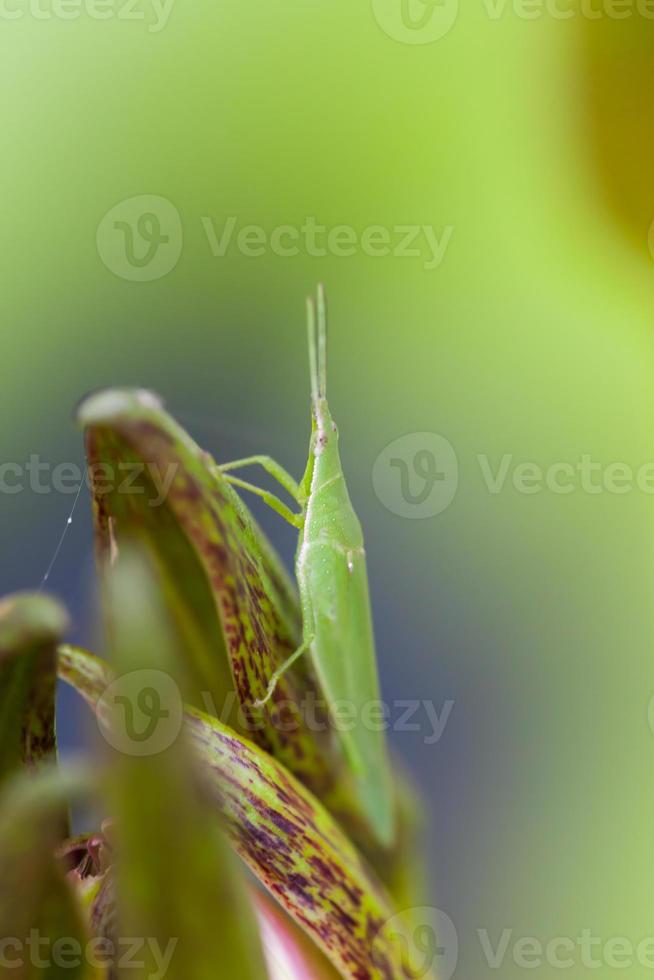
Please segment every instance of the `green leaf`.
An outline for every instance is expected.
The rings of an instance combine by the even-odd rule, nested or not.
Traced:
[[[136,980],[162,974],[169,963],[171,975],[189,980],[205,980],[219,972],[232,980],[259,980],[266,975],[256,922],[245,888],[245,877],[218,825],[213,810],[201,793],[194,755],[186,745],[186,735],[175,722],[178,691],[172,679],[180,677],[179,657],[167,630],[159,595],[146,565],[134,553],[123,554],[110,575],[109,586],[115,611],[112,658],[120,677],[106,701],[111,729],[103,728],[114,747],[106,780],[109,809],[114,819],[116,860],[114,868],[119,935],[144,938],[139,957],[144,967],[125,972]],[[143,739],[142,713],[154,705],[156,699],[157,713],[145,719],[147,739]]]
[[[64,611],[55,601],[44,595],[24,593],[10,596],[0,601],[0,783],[10,774],[26,766],[32,768],[54,754],[55,748],[55,715],[56,647],[67,627],[68,620]]]
[[[386,923],[394,911],[387,894],[347,836],[321,803],[277,760],[214,718],[189,706],[185,722],[203,766],[207,786],[222,817],[233,846],[259,880],[345,977],[378,980],[405,976],[398,946]],[[114,682],[110,668],[86,652],[66,646],[60,650],[60,676],[77,689],[95,711],[103,702],[104,691]]]
[[[54,855],[59,839],[59,829],[64,822],[71,792],[79,792],[85,781],[83,773],[63,774],[45,766],[39,773],[20,774],[10,778],[0,799],[0,919],[2,925],[3,957],[12,964],[7,970],[8,975],[20,980],[45,977],[49,980],[100,980],[107,972],[97,964],[97,958],[88,954],[89,932],[85,925],[80,904],[55,861]]]
[[[300,658],[280,681],[270,702],[261,710],[252,704],[265,696],[272,674],[297,648],[301,639],[301,621],[296,593],[273,550],[233,488],[216,472],[214,463],[169,416],[149,392],[114,389],[91,396],[79,408],[79,420],[85,429],[87,454],[93,488],[95,525],[101,568],[107,568],[126,540],[135,536],[146,542],[156,559],[165,598],[187,651],[190,683],[184,691],[184,700],[228,722],[286,765],[364,842],[369,835],[345,769],[340,749],[328,727],[324,702],[308,657]],[[224,711],[230,686],[234,685],[241,709],[238,715]],[[120,486],[128,467],[135,479],[130,487]],[[229,663],[229,682],[223,675]]]

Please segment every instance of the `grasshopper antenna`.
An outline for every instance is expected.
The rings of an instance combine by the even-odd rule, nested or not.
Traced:
[[[327,390],[327,312],[325,292],[323,285],[319,284],[317,291],[317,301],[310,296],[307,300],[307,320],[312,402],[316,411],[319,400],[326,398]]]
[[[318,376],[320,397],[327,398],[327,309],[324,285],[320,283],[317,289],[317,311],[318,315],[317,319],[318,341]]]
[[[319,390],[318,349],[316,331],[316,311],[313,298],[307,297],[307,320],[308,340],[310,371],[312,401],[315,409],[319,398]]]

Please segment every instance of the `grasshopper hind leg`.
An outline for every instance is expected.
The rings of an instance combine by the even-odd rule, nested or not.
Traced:
[[[263,699],[258,699],[253,702],[254,707],[259,708],[264,706],[271,698],[280,679],[299,657],[309,649],[313,641],[313,637],[308,637],[301,645],[281,666],[274,671],[269,682],[267,692]]]

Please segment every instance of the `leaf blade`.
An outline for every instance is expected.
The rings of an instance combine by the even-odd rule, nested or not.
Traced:
[[[126,707],[143,705],[142,692],[157,690],[151,686],[163,672],[172,680],[180,676],[180,657],[168,633],[155,582],[147,565],[137,553],[123,555],[111,574],[109,584],[117,614],[112,642],[112,659],[120,678],[113,718],[120,738],[111,754],[106,786],[114,827],[116,859],[114,868],[119,935],[143,937],[142,966],[128,973],[137,980],[150,978],[167,962],[175,975],[188,980],[203,980],[215,974],[217,966],[233,980],[261,980],[266,974],[255,918],[245,888],[244,876],[218,826],[211,807],[200,792],[195,761],[180,729],[164,730],[165,742],[156,738],[144,755],[140,750],[144,747]],[[156,724],[168,720],[165,690]],[[220,920],[219,945],[216,934],[216,920]]]
[[[55,715],[56,647],[67,627],[68,621],[65,611],[50,597],[34,593],[20,593],[5,598],[0,603],[0,782],[25,766],[33,769],[55,754]]]
[[[131,390],[114,390],[90,397],[79,407],[79,421],[84,428],[93,492],[96,535],[101,568],[107,568],[125,536],[146,537],[151,551],[168,571],[162,582],[168,604],[178,595],[173,614],[195,624],[189,649],[202,664],[194,673],[191,692],[185,692],[185,700],[220,717],[230,689],[236,692],[241,713],[229,715],[230,724],[278,758],[347,821],[362,820],[349,786],[340,750],[325,718],[309,719],[303,705],[310,703],[321,711],[322,698],[308,658],[302,658],[281,678],[271,702],[263,709],[254,708],[254,703],[265,696],[272,674],[297,648],[302,638],[298,599],[280,562],[244,504],[228,483],[214,472],[214,463],[152,398]],[[115,474],[124,463],[145,467],[139,495],[103,492],[101,466],[110,466]],[[144,474],[175,473],[163,504],[150,508],[156,489]],[[230,679],[217,682],[211,671],[221,657],[230,664]],[[201,581],[214,605],[210,610],[206,594],[198,599]],[[202,690],[209,694],[209,703],[197,695]],[[199,643],[199,635],[209,636],[211,642]]]
[[[13,942],[11,959],[22,963],[10,971],[19,980],[33,980],[37,977],[45,977],[49,980],[99,980],[106,977],[106,970],[98,966],[86,955],[87,943],[91,937],[76,895],[57,866],[54,857],[59,839],[59,829],[64,822],[71,793],[80,793],[86,781],[86,774],[75,772],[64,774],[44,766],[38,773],[21,773],[10,778],[5,785],[0,802],[0,917],[3,937],[10,937]],[[62,966],[61,943],[75,944],[77,962]],[[34,929],[42,943],[37,949],[38,961],[34,957],[31,944]]]
[[[216,719],[189,706],[186,715],[187,726],[200,759],[204,762],[208,788],[224,821],[231,844],[262,884],[322,951],[344,977],[377,980],[406,976],[396,945],[386,927],[386,921],[394,912],[389,897],[345,834],[321,803],[278,761]],[[85,652],[68,647],[60,650],[60,676],[75,687],[94,710],[113,676],[105,664]]]

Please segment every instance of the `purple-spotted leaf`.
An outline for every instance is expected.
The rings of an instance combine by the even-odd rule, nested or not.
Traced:
[[[55,860],[55,852],[59,839],[59,829],[64,821],[71,793],[79,793],[84,781],[82,774],[63,774],[44,766],[38,773],[20,773],[7,780],[0,802],[0,935],[3,939],[2,950],[3,965],[8,975],[20,980],[34,980],[38,977],[48,980],[100,980],[107,977],[107,971],[98,960],[78,897]]]
[[[355,980],[397,980],[408,977],[394,933],[385,923],[395,913],[388,895],[337,822],[323,806],[280,762],[211,716],[190,707],[186,711],[186,727],[201,763],[208,791],[212,796],[233,846],[258,879],[333,964],[343,977]],[[105,690],[116,682],[107,665],[83,651],[65,646],[60,650],[59,667],[61,677],[77,689],[94,711],[103,704]]]
[[[143,965],[124,974],[137,980],[166,975],[181,980],[205,980],[220,973],[231,980],[262,980],[266,975],[255,917],[245,887],[245,875],[225,840],[209,800],[204,797],[187,733],[175,722],[181,702],[177,684],[183,671],[150,570],[139,555],[124,552],[107,580],[115,613],[111,653],[118,678],[105,702],[111,714],[103,731],[111,743],[105,785],[116,858],[114,868],[118,936],[144,937],[138,959]]]
[[[24,593],[10,596],[0,601],[0,782],[10,774],[26,766],[32,768],[55,753],[55,725],[56,647],[67,627],[67,615],[55,601],[45,595]]]
[[[216,470],[213,462],[171,418],[151,393],[135,390],[111,390],[92,395],[82,403],[78,415],[85,432],[89,470],[92,481],[97,546],[101,569],[107,569],[128,539],[138,536],[155,556],[168,609],[188,652],[188,683],[183,700],[221,718],[282,762],[316,794],[363,843],[369,834],[344,767],[340,749],[329,727],[325,704],[308,657],[301,658],[283,675],[266,707],[254,708],[254,703],[265,696],[273,673],[301,643],[301,621],[297,597],[277,556],[238,495]],[[229,693],[233,686],[239,710],[229,712]]]

